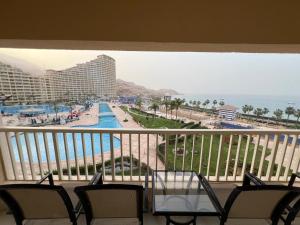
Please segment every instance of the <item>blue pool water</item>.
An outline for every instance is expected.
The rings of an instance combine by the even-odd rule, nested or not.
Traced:
[[[79,126],[77,127],[98,128],[120,128],[121,125],[117,119],[111,111],[107,103],[100,103],[99,106],[100,113],[104,113],[111,112],[111,115],[100,116],[97,124],[89,126]],[[64,147],[64,138],[62,133],[58,133],[57,137],[60,156],[61,160],[65,160],[66,158]],[[77,152],[78,158],[83,158],[83,151],[82,138],[81,134],[75,133],[75,142],[77,146]],[[83,134],[85,142],[86,156],[92,156],[92,149],[91,134],[85,133],[87,134]],[[29,141],[32,151],[33,161],[38,161],[37,152],[33,133],[28,133]],[[53,137],[51,133],[46,133],[48,141],[49,149],[50,160],[53,161],[55,160],[54,146],[53,141]],[[72,138],[72,134],[68,133],[66,135],[67,139],[67,143],[69,155],[69,159],[74,159],[74,146]],[[38,139],[41,155],[42,161],[45,162],[46,160],[46,154],[43,137],[42,133],[38,133]],[[107,152],[110,151],[110,134],[102,134],[103,146],[103,152]],[[100,138],[100,134],[94,134],[93,142],[94,146],[95,154],[101,153]],[[28,156],[24,134],[20,134],[20,145],[22,149],[23,156],[25,160],[28,160]],[[19,161],[19,156],[17,148],[16,137],[11,138],[12,145],[15,155],[16,160]],[[113,144],[115,149],[120,147],[120,139],[113,137]]]
[[[18,114],[21,110],[25,110],[31,108],[37,109],[42,111],[45,113],[54,113],[54,110],[52,106],[48,104],[45,104],[41,105],[23,105],[5,106],[0,106],[0,111],[2,111],[5,113]],[[69,111],[69,107],[63,105],[59,105],[58,108],[58,112],[65,112]]]
[[[229,123],[223,122],[220,123],[220,124],[222,128],[227,129],[252,129],[252,127],[250,126],[244,126],[236,124]]]

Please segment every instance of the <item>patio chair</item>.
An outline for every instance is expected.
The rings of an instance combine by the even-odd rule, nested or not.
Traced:
[[[282,215],[281,219],[283,220],[285,225],[289,225],[292,224],[296,217],[300,217],[300,197],[290,203],[288,207],[287,205],[285,212],[286,216],[284,215]],[[295,183],[296,178],[300,178],[300,173],[296,173],[292,174],[292,175],[288,185],[291,187],[294,186],[294,181]]]
[[[117,224],[124,225],[143,225],[143,187],[139,185],[111,184],[103,184],[105,185],[90,186],[86,186],[76,187],[74,191],[78,196],[83,206],[86,216],[86,221],[87,225],[91,224],[96,225],[104,224],[106,225],[110,224],[117,225]]]
[[[284,211],[286,206],[296,198],[300,195],[300,189],[295,187],[280,185],[267,185],[254,176],[246,172],[242,187],[241,185],[234,188],[228,197],[223,207],[221,205],[213,190],[204,176],[200,175],[199,176],[202,181],[203,185],[205,185],[208,191],[208,193],[215,203],[215,205],[221,213],[220,220],[220,224],[222,225],[226,223],[228,219],[260,219],[271,220],[272,225],[277,225],[280,219],[281,215]]]
[[[14,218],[17,225],[22,225],[32,221],[50,220],[59,224],[69,222],[74,225],[78,224],[76,222],[82,208],[80,204],[77,204],[75,211],[72,202],[67,192],[62,186],[54,185],[53,179],[53,175],[50,173],[35,184],[18,184],[0,185],[0,197],[8,207]],[[92,185],[98,184],[102,182],[102,178],[101,174],[96,174],[92,179],[89,184]],[[41,184],[48,179],[49,184]]]

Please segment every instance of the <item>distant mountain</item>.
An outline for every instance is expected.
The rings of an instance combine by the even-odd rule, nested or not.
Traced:
[[[35,65],[23,59],[18,58],[8,55],[1,53],[0,54],[0,61],[6,64],[11,65],[11,66],[16,67],[24,71],[25,72],[29,73],[33,75],[41,75],[44,73],[42,69]]]
[[[143,86],[139,85],[136,84],[132,82],[128,82],[120,79],[117,79],[117,95],[120,96],[135,96],[154,97],[161,97],[167,95],[178,95],[179,93],[174,90],[170,89],[163,89],[157,90],[149,89]]]

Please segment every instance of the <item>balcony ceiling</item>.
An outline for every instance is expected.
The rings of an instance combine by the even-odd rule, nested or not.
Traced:
[[[17,1],[1,1],[0,14],[0,47],[60,48],[73,49],[139,50],[190,51],[229,51],[252,52],[300,52],[300,1],[270,1],[252,0],[230,1],[215,1],[193,0],[188,1],[176,0],[153,1],[139,0],[124,1],[117,0],[99,1],[61,0],[43,1],[37,0]]]

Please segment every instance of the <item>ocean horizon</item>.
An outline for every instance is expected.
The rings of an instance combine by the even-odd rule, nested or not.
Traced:
[[[286,107],[291,106],[296,109],[300,109],[300,97],[294,96],[288,96],[254,95],[238,95],[230,94],[232,95],[227,94],[221,95],[223,94],[182,94],[178,95],[173,95],[172,98],[184,98],[187,102],[196,100],[196,101],[200,100],[201,104],[207,99],[211,100],[209,106],[211,106],[213,100],[217,100],[219,103],[222,99],[226,104],[233,105],[239,108],[238,111],[242,113],[242,106],[246,104],[251,105],[255,108],[262,108],[267,107],[270,111],[266,116],[274,116],[273,112],[277,109],[281,109],[281,110],[285,111]],[[293,116],[290,116],[290,119],[297,119]],[[288,118],[284,113],[283,118]]]

